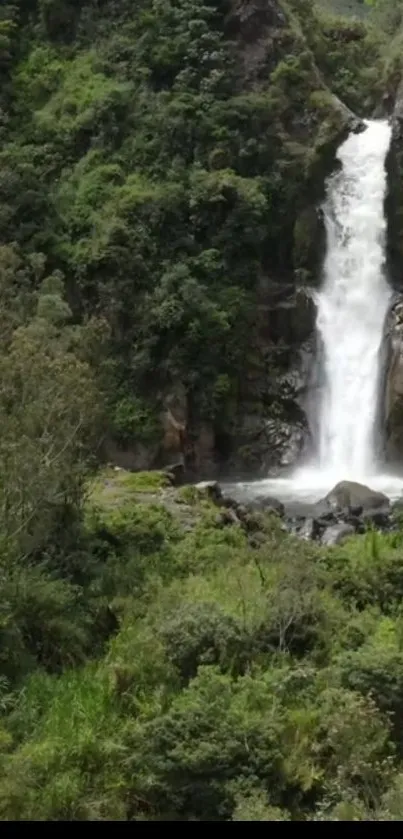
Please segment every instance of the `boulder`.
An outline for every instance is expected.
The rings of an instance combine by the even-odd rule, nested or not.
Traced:
[[[375,491],[364,485],[355,482],[347,481],[342,481],[337,484],[328,494],[324,499],[330,509],[335,510],[343,510],[357,507],[361,507],[364,512],[372,509],[389,509],[390,505],[388,497],[382,493]]]
[[[385,531],[389,530],[391,526],[391,519],[389,511],[385,510],[375,510],[364,511],[363,518],[364,525],[376,527],[380,530]]]
[[[312,513],[313,517],[324,521],[327,525],[336,520],[334,510],[330,509],[329,505],[325,499],[323,499],[317,503],[313,506]]]
[[[315,540],[319,536],[320,532],[320,525],[315,519],[311,518],[307,518],[298,532],[297,536],[305,541]]]
[[[284,505],[277,499],[271,496],[258,496],[245,503],[249,510],[261,511],[266,513],[273,512],[283,518],[285,511]]]
[[[182,460],[176,463],[170,464],[163,470],[165,474],[169,480],[172,486],[181,486],[185,481],[185,466]]]
[[[217,503],[221,502],[222,498],[222,491],[220,486],[217,481],[203,481],[195,484],[195,489],[203,496]]]
[[[338,523],[344,523],[352,526],[355,532],[361,533],[365,532],[365,525],[364,520],[357,516],[351,515],[343,515],[339,519]],[[371,514],[371,510],[367,515],[370,516]]]
[[[388,316],[384,344],[385,383],[383,412],[386,434],[386,452],[387,460],[394,463],[403,461],[403,424],[402,419],[403,397],[403,298],[401,295],[395,299]]]
[[[340,523],[339,524],[328,527],[324,532],[321,540],[323,545],[330,546],[334,546],[339,544],[347,538],[355,533],[354,527],[351,524]]]
[[[220,525],[228,526],[235,525],[240,525],[241,523],[240,519],[239,519],[235,510],[231,508],[227,508],[222,510],[217,520]]]

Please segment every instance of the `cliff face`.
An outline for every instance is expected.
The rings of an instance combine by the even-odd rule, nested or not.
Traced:
[[[402,185],[403,163],[403,83],[399,82],[397,86],[392,114],[393,133],[391,147],[388,159],[388,177],[389,187],[386,208],[388,220],[388,275],[395,292],[386,330],[386,359],[385,366],[386,380],[384,417],[386,433],[386,455],[388,462],[395,466],[401,466],[403,462],[403,326],[402,322],[403,306],[403,275],[402,271],[403,247],[403,192]]]
[[[323,252],[324,238],[319,207],[327,174],[332,170],[336,148],[348,132],[360,127],[359,119],[328,89],[301,27],[315,26],[311,3],[282,3],[275,0],[235,0],[225,20],[224,35],[230,42],[235,69],[236,93],[253,106],[259,100],[260,110],[257,128],[260,144],[265,147],[265,160],[260,160],[256,175],[266,182],[276,212],[268,216],[263,246],[248,278],[252,304],[248,328],[248,345],[237,385],[237,394],[230,423],[217,431],[215,423],[191,428],[186,425],[186,395],[178,407],[178,415],[192,436],[191,448],[187,450],[188,462],[205,472],[219,467],[240,474],[266,474],[268,469],[291,464],[310,441],[305,411],[308,384],[312,363],[315,309],[310,289],[318,283]],[[184,436],[177,434],[175,451],[169,450],[169,458],[179,455]],[[171,444],[172,423],[168,433]],[[232,165],[239,166],[239,158]]]
[[[347,132],[360,125],[353,113],[361,102],[370,107],[374,47],[363,24],[318,17],[310,0],[211,0],[204,5],[191,0],[161,3],[145,0],[133,7],[129,0],[93,4],[62,0],[57,4],[24,3],[2,7],[0,198],[0,235],[2,242],[14,244],[35,287],[49,269],[64,278],[65,290],[75,321],[91,324],[85,355],[93,364],[106,406],[106,456],[125,467],[144,468],[180,459],[196,472],[222,469],[258,475],[295,457],[307,437],[304,403],[315,313],[309,289],[318,279],[324,237],[317,209],[336,149]]]

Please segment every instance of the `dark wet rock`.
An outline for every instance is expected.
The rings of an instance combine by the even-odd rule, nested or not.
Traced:
[[[266,437],[271,451],[277,452],[276,463],[278,470],[291,466],[296,462],[303,451],[307,434],[307,425],[302,423],[293,425],[278,419],[269,419],[266,424]]]
[[[249,501],[246,506],[250,510],[254,510],[267,513],[272,512],[277,514],[278,516],[283,517],[285,513],[284,504],[274,497],[268,496],[257,496]]]
[[[386,460],[394,466],[403,466],[403,309],[402,278],[403,238],[402,234],[403,180],[403,80],[396,77],[397,88],[388,91],[389,97],[394,103],[392,114],[392,140],[386,162],[388,181],[388,190],[385,209],[388,221],[387,244],[388,277],[396,293],[392,299],[385,327],[382,354],[384,377],[382,413],[381,419],[385,432],[385,450]]]
[[[390,504],[389,499],[382,493],[375,491],[364,485],[355,482],[343,481],[337,484],[328,494],[324,500],[328,505],[329,508],[335,511],[341,511],[361,506],[363,511],[382,508],[389,508]]]
[[[219,501],[220,505],[229,509],[234,509],[238,511],[238,508],[242,508],[242,505],[239,505],[237,501],[233,498],[232,497],[224,495],[220,497]]]
[[[372,510],[368,511],[363,514],[363,521],[366,526],[371,525],[378,528],[382,530],[386,530],[390,529],[391,524],[391,520],[390,511],[383,509],[378,510]]]
[[[339,544],[347,538],[355,533],[354,527],[351,524],[340,523],[339,524],[328,527],[323,534],[321,540],[323,545],[330,546],[334,546]]]
[[[329,509],[329,505],[324,499],[316,504],[313,508],[312,513],[314,517],[318,519],[322,519],[327,522],[335,521],[335,515],[333,511]]]
[[[240,520],[237,515],[236,511],[233,509],[224,509],[220,514],[219,518],[220,520],[220,524],[227,526],[232,525],[239,525],[241,524]]]
[[[338,523],[336,517],[332,514],[327,515],[329,516],[322,516],[316,520],[318,521],[317,522],[319,527],[322,531],[333,524],[334,524]]]
[[[360,517],[351,515],[344,516],[341,519],[341,523],[344,523],[350,525],[354,528],[355,532],[364,532],[365,528],[363,521]]]
[[[222,491],[220,486],[217,481],[202,481],[195,485],[195,489],[202,495],[206,497],[215,502],[221,501],[222,497]]]
[[[382,531],[388,532],[395,527],[395,520],[389,508],[384,507],[376,509],[370,509],[360,515],[353,515],[352,510],[356,511],[363,508],[357,507],[331,510],[315,519],[312,515],[289,517],[285,519],[288,532],[304,540],[321,541],[325,545],[339,544],[342,539],[355,533],[362,534],[370,527],[374,527]],[[399,511],[403,514],[403,506]]]
[[[318,521],[312,518],[307,518],[298,532],[298,537],[302,539],[307,541],[311,540],[315,540],[320,534],[321,529]]]
[[[165,474],[169,480],[172,486],[178,487],[185,483],[185,467],[184,462],[180,461],[169,465],[163,470]]]
[[[402,417],[403,395],[403,298],[401,294],[395,297],[388,315],[383,343],[383,366],[385,370],[385,378],[383,415],[386,437],[386,457],[389,462],[401,462],[403,457],[403,428]]]
[[[285,525],[288,532],[292,535],[297,535],[299,530],[300,530],[303,522],[297,518],[293,517],[285,518]]]

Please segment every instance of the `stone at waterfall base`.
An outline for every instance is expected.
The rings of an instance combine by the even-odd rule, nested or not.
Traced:
[[[387,496],[359,483],[344,481],[336,485],[325,498],[315,504],[296,505],[293,510],[274,497],[263,494],[250,496],[241,485],[233,485],[222,488],[214,481],[198,483],[195,488],[200,495],[209,498],[220,510],[217,516],[217,523],[221,526],[236,524],[246,530],[250,544],[259,549],[265,542],[265,536],[259,530],[259,513],[272,514],[282,520],[281,529],[304,542],[314,542],[326,548],[340,545],[347,539],[354,535],[365,534],[370,528],[385,533],[396,531],[403,518],[403,499],[391,504]]]
[[[403,500],[392,505],[387,496],[364,485],[355,482],[343,481],[336,485],[323,500],[314,505],[309,515],[305,515],[287,521],[288,530],[302,540],[313,540],[329,547],[341,544],[346,539],[355,534],[364,534],[369,528],[384,532],[390,532],[396,529],[403,510]]]
[[[375,491],[364,485],[355,482],[347,481],[342,481],[337,484],[328,494],[323,501],[331,510],[342,510],[356,508],[360,508],[364,512],[371,510],[387,509],[391,506],[388,497],[382,493]]]
[[[355,534],[356,530],[351,524],[341,522],[333,526],[326,528],[321,539],[321,544],[328,546],[334,546],[342,543],[347,538]]]

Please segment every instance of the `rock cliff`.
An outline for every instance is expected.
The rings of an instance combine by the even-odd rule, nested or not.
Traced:
[[[313,350],[314,305],[311,290],[318,282],[323,254],[323,232],[320,208],[326,177],[334,165],[336,147],[350,130],[361,127],[355,113],[368,113],[375,102],[377,46],[362,22],[326,16],[312,0],[179,0],[101,3],[60,0],[56,3],[5,3],[1,11],[0,102],[0,241],[15,249],[35,294],[45,276],[58,272],[74,323],[86,325],[86,347],[79,350],[90,361],[105,404],[105,457],[124,467],[141,469],[178,462],[194,473],[228,472],[258,476],[293,462],[309,436],[305,414],[307,381]]]
[[[182,434],[172,433],[173,425],[169,410],[162,413],[165,432],[161,453],[164,459],[173,460],[184,457],[190,469],[208,473],[215,471],[236,474],[261,475],[294,462],[309,439],[305,410],[308,379],[311,368],[315,309],[310,289],[318,283],[324,240],[320,208],[326,177],[333,167],[336,149],[348,131],[360,128],[360,121],[327,86],[304,34],[304,26],[310,26],[311,3],[287,3],[280,0],[234,0],[225,21],[225,37],[230,45],[235,68],[236,94],[247,99],[259,96],[263,105],[260,142],[267,146],[267,168],[258,170],[261,177],[276,179],[279,186],[276,226],[270,230],[270,219],[259,261],[250,265],[251,313],[248,323],[249,338],[241,377],[238,381],[236,398],[233,402],[230,422],[200,422],[193,414],[184,392],[180,410]]]

